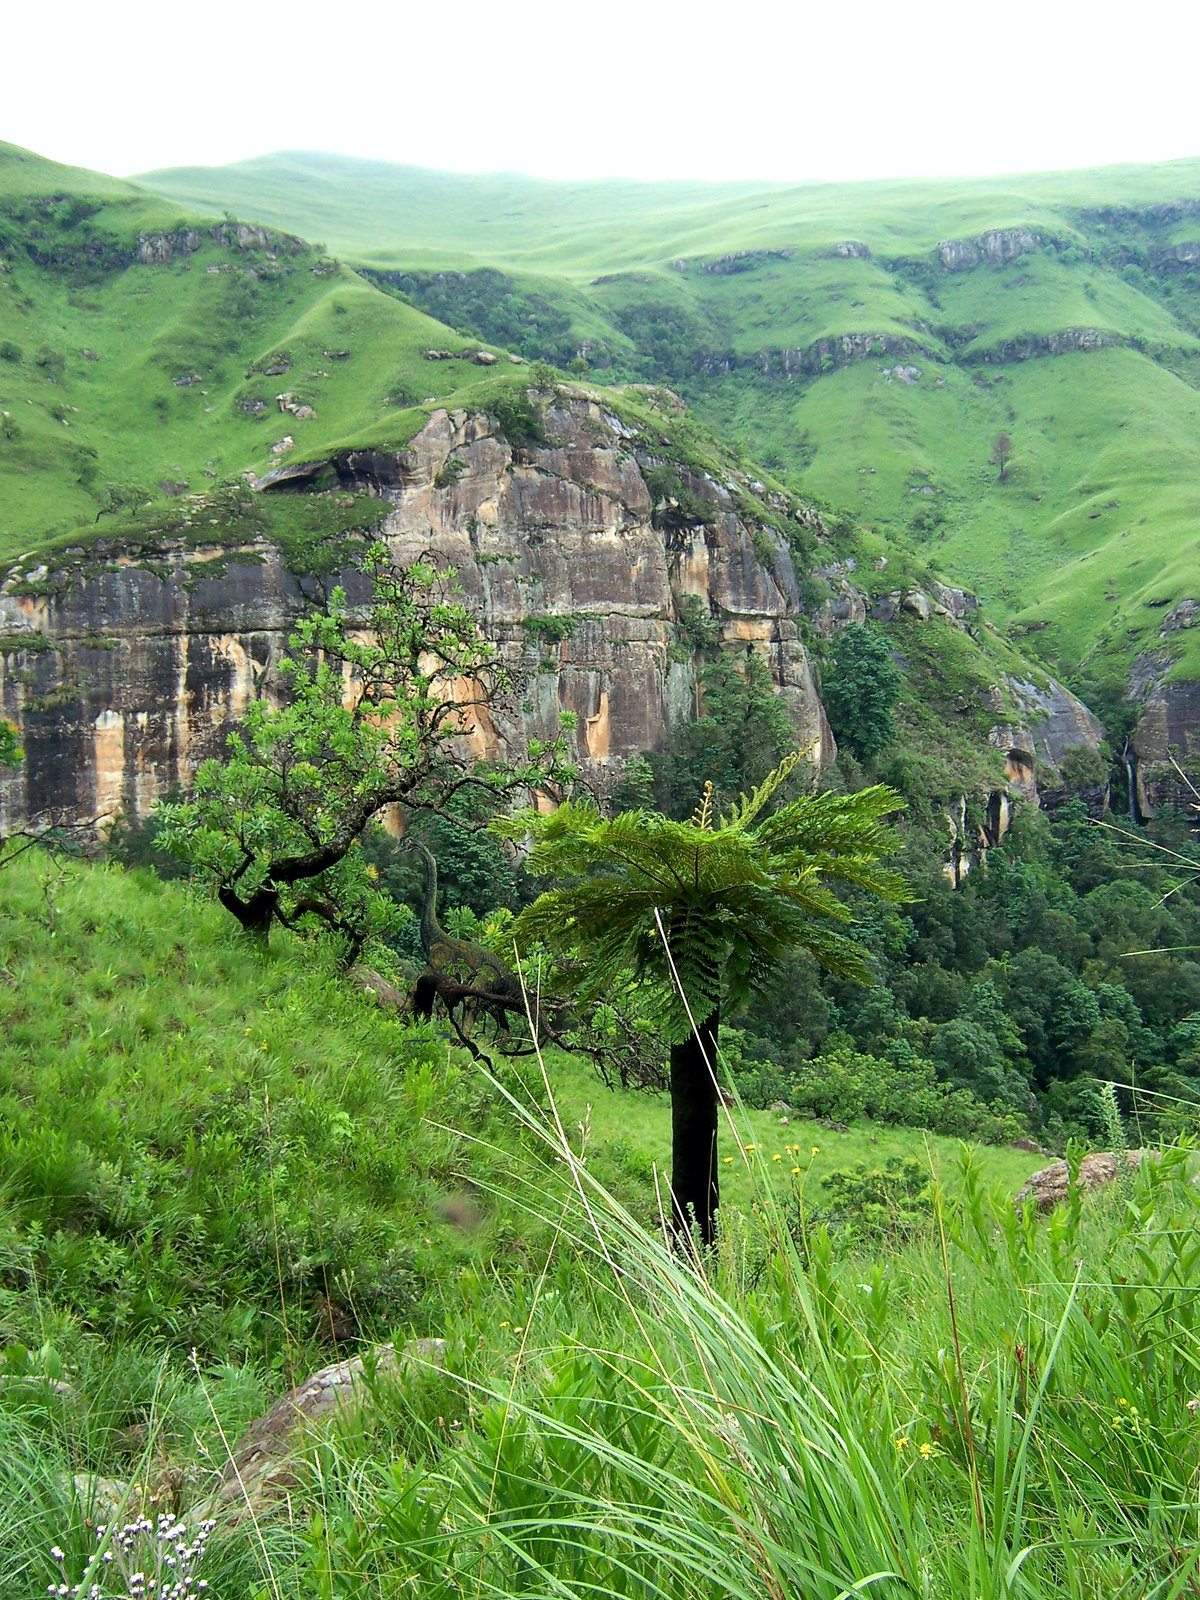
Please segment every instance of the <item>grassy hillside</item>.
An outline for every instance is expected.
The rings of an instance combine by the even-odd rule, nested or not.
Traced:
[[[29,852],[4,866],[0,918],[0,1254],[10,1270],[0,1293],[0,1324],[8,1337],[41,1343],[47,1319],[65,1318],[71,1340],[101,1333],[225,1359],[258,1356],[271,1363],[320,1348],[333,1302],[346,1338],[404,1325],[430,1332],[458,1265],[498,1272],[514,1248],[511,1216],[481,1200],[513,1167],[521,1143],[503,1100],[460,1051],[429,1030],[383,1014],[302,943],[280,936],[268,957],[255,957],[228,915],[183,886],[115,868],[58,863]],[[669,1108],[665,1097],[607,1091],[589,1069],[562,1056],[551,1063],[551,1080],[568,1126],[590,1121],[591,1154],[648,1220],[654,1215],[651,1164],[669,1156]],[[729,1123],[729,1153],[762,1151],[770,1178],[794,1187],[783,1146],[800,1140],[809,1185],[875,1150],[950,1164],[953,1142],[902,1129],[840,1133],[800,1123],[787,1134],[770,1112],[746,1111]],[[1037,1157],[998,1149],[984,1153],[989,1179],[1005,1190],[1019,1185]],[[728,1175],[730,1205],[749,1207],[758,1163],[737,1161]],[[541,1076],[533,1062],[505,1081],[534,1108],[544,1099]],[[451,1198],[473,1191],[483,1208],[466,1234],[449,1219]],[[494,1152],[469,1145],[478,1138],[498,1144]]]
[[[469,360],[424,361],[425,347],[464,349],[465,339],[370,285],[298,238],[196,224],[189,212],[110,179],[62,168],[5,145],[0,148],[0,561],[77,527],[94,526],[116,491],[130,503],[204,491],[222,478],[275,463],[271,447],[290,435],[300,457],[352,441],[403,442],[425,417],[421,402],[469,396],[497,385]],[[283,392],[315,414],[302,418],[280,410],[276,397]]]
[[[287,151],[217,168],[173,168],[138,175],[137,182],[152,190],[218,212],[229,205],[282,228],[307,229],[339,252],[380,263],[406,264],[416,248],[448,267],[476,261],[557,268],[579,275],[661,263],[674,257],[786,246],[803,237],[819,248],[850,238],[865,240],[877,253],[932,249],[939,241],[998,227],[1057,223],[1063,207],[1138,206],[1172,201],[1200,190],[1200,160],[999,178],[796,184],[542,180],[517,174],[459,174],[317,152]]]
[[[651,1163],[664,1146],[663,1102],[609,1095],[568,1061],[550,1062],[571,1146],[546,1137],[440,1042],[379,1013],[291,940],[252,958],[228,921],[180,885],[28,855],[4,867],[0,940],[0,1484],[0,1585],[20,1595],[84,1573],[98,1525],[167,1507],[195,1527],[239,1430],[306,1371],[385,1332],[442,1335],[446,1367],[375,1384],[368,1406],[297,1448],[280,1514],[220,1514],[200,1571],[223,1600],[299,1595],[659,1594],[677,1600],[778,1591],[834,1598],[879,1571],[878,1594],[997,1600],[1173,1595],[1193,1570],[1197,1195],[1184,1151],[1167,1152],[1120,1189],[1042,1222],[1012,1213],[1011,1190],[1037,1158],[1004,1151],[963,1159],[944,1141],[930,1142],[939,1188],[850,1173],[833,1216],[817,1180],[862,1157],[874,1168],[893,1150],[927,1160],[922,1136],[860,1127],[847,1134],[758,1114],[729,1150],[727,1239],[701,1275],[663,1249],[607,1193],[614,1185],[640,1215],[654,1217]]]
[[[995,179],[837,185],[554,183],[508,175],[464,176],[295,152],[219,168],[146,174],[148,186],[194,205],[228,206],[324,237],[410,302],[537,357],[588,362],[602,378],[641,377],[674,383],[712,422],[736,432],[751,453],[800,475],[806,490],[896,533],[913,534],[950,577],[976,585],[996,616],[1036,635],[1036,647],[1053,666],[1094,678],[1125,669],[1136,650],[1158,644],[1162,607],[1192,593],[1199,555],[1194,481],[1200,433],[1194,385],[1200,368],[1200,288],[1190,254],[1200,255],[1200,161]],[[1169,640],[1180,676],[1200,673],[1200,641],[1185,633]],[[1012,464],[1002,484],[989,458],[998,432],[1013,439]],[[991,230],[1011,230],[989,253],[976,242]],[[969,254],[939,251],[944,240],[967,246]]]

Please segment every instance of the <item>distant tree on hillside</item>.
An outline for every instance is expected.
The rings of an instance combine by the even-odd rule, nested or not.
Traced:
[[[999,470],[999,482],[1006,481],[1008,468],[1013,452],[1013,442],[1007,432],[1001,431],[993,441],[991,453],[989,459],[990,463],[997,466]]]
[[[832,645],[822,683],[822,696],[835,737],[860,759],[869,759],[889,745],[895,734],[892,711],[903,684],[902,674],[892,659],[888,642],[869,625],[847,627],[840,632]]]

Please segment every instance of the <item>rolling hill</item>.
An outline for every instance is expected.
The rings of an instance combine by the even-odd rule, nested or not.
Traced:
[[[202,492],[226,477],[279,464],[272,448],[290,437],[297,451],[318,453],[345,443],[404,441],[426,417],[421,401],[471,398],[503,381],[487,373],[453,333],[300,239],[259,226],[198,222],[192,210],[108,178],[56,165],[10,146],[0,146],[0,559],[16,556],[140,503]],[[426,363],[423,349],[454,346],[454,358]]]
[[[139,181],[177,201],[247,214],[324,238],[381,286],[449,322],[537,357],[589,367],[598,378],[670,382],[710,421],[825,502],[917,542],[925,558],[979,589],[993,616],[1031,634],[1048,664],[1116,697],[1136,656],[1153,650],[1160,677],[1200,676],[1200,637],[1161,624],[1197,588],[1200,430],[1195,384],[1200,373],[1200,161],[995,179],[829,185],[556,183],[505,174],[461,175],[291,151],[223,168],[150,172]],[[1012,439],[1012,461],[1002,480],[990,459],[999,433]]]

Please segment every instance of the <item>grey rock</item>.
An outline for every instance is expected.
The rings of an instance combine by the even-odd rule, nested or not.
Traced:
[[[1195,599],[1185,598],[1170,610],[1164,618],[1159,631],[1163,639],[1172,633],[1192,626],[1200,607]]]
[[[248,1427],[232,1451],[222,1475],[222,1484],[217,1497],[218,1505],[243,1505],[256,1509],[296,1487],[298,1459],[306,1433],[344,1412],[347,1407],[369,1403],[373,1382],[395,1378],[404,1366],[445,1367],[445,1340],[426,1338],[409,1341],[399,1352],[391,1342],[374,1348],[367,1356],[355,1356],[319,1370],[291,1390]]]
[[[938,246],[938,258],[944,269],[952,272],[968,270],[984,261],[994,265],[1005,265],[1040,247],[1040,237],[1025,227],[987,230],[973,240],[941,241]]]
[[[1060,1160],[1033,1174],[1014,1199],[1014,1208],[1019,1211],[1030,1198],[1039,1212],[1050,1211],[1070,1198],[1069,1166],[1066,1160]],[[1119,1168],[1118,1157],[1111,1153],[1096,1152],[1082,1157],[1076,1185],[1082,1192],[1090,1192],[1110,1185],[1115,1181]],[[1140,1149],[1125,1152],[1125,1162],[1128,1168],[1137,1169],[1146,1153]]]

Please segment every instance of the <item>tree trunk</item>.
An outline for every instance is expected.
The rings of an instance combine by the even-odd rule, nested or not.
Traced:
[[[685,1244],[695,1227],[705,1247],[713,1244],[719,1196],[717,1159],[718,1097],[715,1072],[720,1013],[718,1008],[683,1042],[670,1047],[670,1088],[672,1119],[672,1226],[679,1241]]]
[[[223,885],[218,888],[218,900],[236,919],[244,930],[264,944],[268,943],[271,926],[276,914],[279,898],[278,890],[266,887],[255,890],[249,897],[244,899],[228,886]]]

